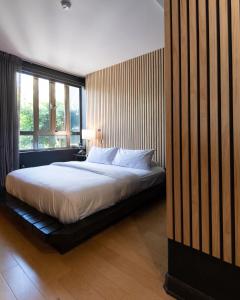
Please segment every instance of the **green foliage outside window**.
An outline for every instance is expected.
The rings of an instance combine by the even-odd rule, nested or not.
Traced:
[[[21,107],[20,114],[20,131],[33,131],[33,109],[32,105],[28,104],[25,104],[25,105]]]
[[[21,150],[29,150],[34,148],[34,138],[33,133],[35,129],[37,136],[36,142],[39,149],[67,147],[67,139],[66,135],[52,135],[52,130],[56,129],[56,132],[62,131],[63,133],[66,129],[66,122],[65,99],[64,84],[55,83],[56,95],[56,106],[52,112],[50,109],[50,101],[49,97],[50,85],[49,80],[39,79],[39,93],[37,115],[38,113],[38,131],[34,126],[33,90],[33,76],[22,74],[18,77],[22,79],[18,81],[19,88],[21,84],[21,89],[18,89],[18,98],[20,101],[20,128],[21,134],[19,140],[19,145]],[[69,87],[70,93],[70,123],[69,125],[72,132],[80,133],[80,123],[79,92],[79,88]],[[75,135],[70,138],[70,145],[73,145],[77,146],[80,141],[80,135]],[[51,116],[53,116],[55,112],[56,120],[55,128],[51,127]]]

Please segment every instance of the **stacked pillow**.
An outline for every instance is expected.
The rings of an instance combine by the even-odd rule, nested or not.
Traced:
[[[147,170],[151,169],[151,165],[152,159],[154,152],[154,150],[136,150],[122,149],[118,149],[118,151],[112,163],[114,165],[131,168],[139,169],[143,169]]]
[[[152,158],[155,150],[132,150],[119,148],[101,148],[93,146],[90,151],[87,160],[89,162],[105,164],[131,168],[149,170],[152,166]]]
[[[90,151],[88,156],[87,159],[88,162],[97,163],[106,164],[110,165],[114,159],[118,150],[118,148],[102,148],[93,146]]]

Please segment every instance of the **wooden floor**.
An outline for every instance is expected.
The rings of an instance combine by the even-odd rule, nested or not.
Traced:
[[[139,211],[84,243],[70,252],[62,256],[40,241],[30,233],[25,231],[13,220],[0,211],[0,300],[16,299],[25,300],[36,300],[43,299],[66,300],[70,299],[91,300],[106,299],[110,300],[125,299],[141,300],[164,299],[173,299],[166,295],[162,287],[165,273],[167,269],[167,241],[165,235],[165,203],[162,201],[140,211]]]

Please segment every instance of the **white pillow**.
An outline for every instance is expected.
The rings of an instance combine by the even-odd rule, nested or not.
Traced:
[[[113,165],[117,165],[119,166],[132,168],[139,169],[143,169],[147,170],[151,169],[151,165],[152,159],[154,152],[154,150],[134,150],[122,149],[118,149],[118,151],[112,163]]]
[[[87,159],[88,162],[98,163],[105,164],[112,164],[112,162],[117,152],[118,148],[102,148],[93,146],[90,151],[88,156]]]

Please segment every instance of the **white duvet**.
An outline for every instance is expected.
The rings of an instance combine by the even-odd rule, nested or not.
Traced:
[[[7,192],[34,207],[39,211],[57,218],[63,223],[73,223],[88,216],[93,213],[113,205],[117,202],[130,196],[148,187],[159,183],[161,171],[155,172],[125,168],[121,167],[84,162],[68,162],[64,163],[56,163],[46,166],[23,169],[11,172],[7,177],[6,182],[6,186]]]

